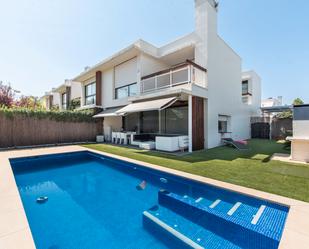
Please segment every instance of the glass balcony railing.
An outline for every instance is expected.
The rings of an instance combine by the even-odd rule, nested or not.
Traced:
[[[162,71],[146,76],[142,77],[141,86],[141,93],[145,93],[162,89],[167,88],[173,87],[179,85],[192,83],[207,88],[206,81],[206,74],[207,70],[196,64],[192,62],[188,62],[173,68]]]

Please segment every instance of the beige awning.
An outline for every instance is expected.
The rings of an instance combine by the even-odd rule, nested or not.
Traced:
[[[166,98],[153,100],[141,102],[133,103],[126,106],[117,111],[116,113],[121,114],[137,112],[148,111],[152,111],[156,110],[157,111],[162,110],[170,106],[176,102],[178,98],[174,97],[169,97],[171,98]]]
[[[116,112],[118,111],[123,108],[121,107],[117,107],[119,108],[113,108],[107,109],[93,116],[93,118],[99,118],[110,117],[121,116],[121,114]]]

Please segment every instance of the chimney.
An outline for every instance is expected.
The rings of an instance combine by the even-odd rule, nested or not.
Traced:
[[[208,68],[208,61],[209,57],[207,52],[211,50],[211,44],[214,43],[217,38],[217,9],[218,3],[214,0],[195,0],[195,32],[197,36],[198,41],[196,45],[195,52],[195,62],[203,67]]]

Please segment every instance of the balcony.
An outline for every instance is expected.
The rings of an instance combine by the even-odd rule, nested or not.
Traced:
[[[141,86],[141,93],[146,93],[160,90],[186,84],[196,84],[202,87],[207,88],[206,81],[206,74],[207,70],[204,68],[196,64],[191,61],[187,60],[187,62],[169,69],[163,71],[157,72],[153,74],[142,77]]]

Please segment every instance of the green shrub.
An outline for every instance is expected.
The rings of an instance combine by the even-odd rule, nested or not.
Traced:
[[[0,107],[0,116],[1,114],[9,118],[13,118],[16,116],[23,116],[35,118],[40,119],[44,119],[44,118],[53,120],[57,121],[74,122],[94,122],[94,119],[91,117],[95,114],[93,110],[79,111],[67,111],[69,110],[64,111],[50,110],[50,111],[42,109],[35,109],[35,110],[24,108],[14,108]]]

